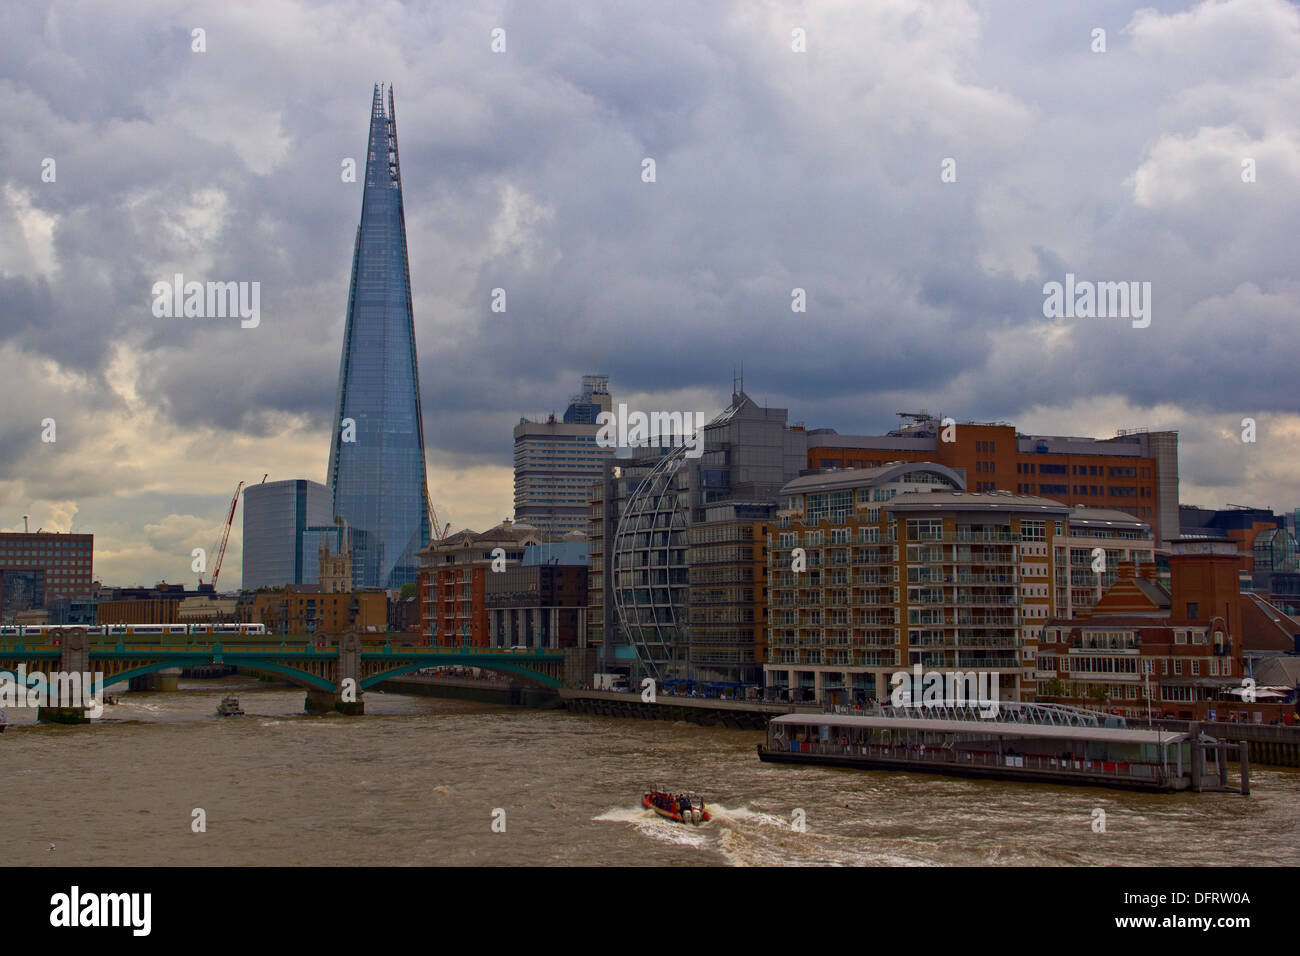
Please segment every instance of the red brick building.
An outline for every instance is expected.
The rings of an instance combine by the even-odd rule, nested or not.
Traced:
[[[1144,565],[1140,576],[1130,561],[1121,563],[1119,577],[1094,607],[1071,618],[1048,620],[1039,646],[1035,672],[1038,699],[1116,712],[1132,717],[1196,719],[1223,719],[1232,712],[1267,723],[1292,708],[1278,704],[1244,702],[1240,696],[1246,671],[1242,651],[1280,640],[1283,633],[1300,625],[1273,609],[1273,621],[1257,596],[1241,593],[1239,574],[1241,563],[1235,543],[1183,540],[1172,545],[1169,591],[1156,582],[1153,565]]]
[[[536,528],[528,525],[516,524],[507,519],[489,531],[482,533],[466,530],[453,533],[420,552],[421,564],[419,579],[421,643],[439,646],[459,646],[488,647],[490,630],[486,598],[486,576],[491,570],[496,549],[500,548],[499,557],[507,567],[522,563],[525,545],[542,543],[542,537]]]
[[[895,462],[935,462],[964,471],[968,491],[980,493],[996,490],[1048,498],[1069,505],[1120,510],[1151,525],[1158,548],[1179,536],[1177,433],[1130,431],[1109,439],[1024,435],[1007,423],[958,423],[922,414],[905,416],[916,421],[882,436],[839,435],[833,429],[814,429],[808,433],[808,468],[872,468]]]

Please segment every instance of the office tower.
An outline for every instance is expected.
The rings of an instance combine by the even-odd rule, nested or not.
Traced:
[[[665,683],[688,681],[735,686],[761,683],[766,631],[766,524],[777,511],[780,488],[806,467],[807,434],[801,425],[789,425],[787,409],[761,407],[739,389],[728,408],[704,426],[702,456],[688,459],[683,448],[633,448],[633,457],[608,463],[602,481],[592,489],[589,524],[590,554],[588,644],[600,644],[603,668],[627,668]]]
[[[357,587],[397,588],[418,578],[418,551],[430,542],[430,522],[425,492],[426,470],[413,317],[393,96],[390,86],[385,113],[382,86],[376,85],[373,99],[361,215],[355,243],[328,475],[335,513],[352,527]]]
[[[247,486],[243,491],[242,590],[254,590],[261,587],[282,587],[289,584],[315,583],[318,554],[304,544],[304,533],[312,526],[331,525],[332,503],[328,488],[320,483],[304,479],[289,479]]]
[[[30,533],[0,533],[0,619],[9,620],[18,612],[49,608],[58,600],[85,601],[90,598],[93,575],[93,535],[34,532]]]
[[[598,414],[612,410],[607,375],[583,375],[581,393],[573,397],[560,422],[553,415],[541,423],[522,418],[514,430],[515,520],[551,534],[586,531],[588,494],[592,484],[601,480],[603,463],[614,456],[615,448],[597,446]]]

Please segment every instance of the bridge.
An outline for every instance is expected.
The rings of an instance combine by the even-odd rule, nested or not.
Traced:
[[[20,664],[28,675],[50,679],[52,674],[102,673],[105,688],[164,670],[217,664],[250,668],[279,675],[307,689],[305,709],[309,714],[337,710],[346,714],[364,714],[364,691],[387,680],[430,667],[469,666],[511,674],[548,688],[561,688],[565,653],[562,649],[531,648],[519,651],[469,647],[397,647],[387,644],[363,644],[356,629],[344,630],[333,644],[227,643],[187,640],[183,643],[126,643],[114,638],[89,636],[85,629],[66,629],[57,644],[24,645],[21,638],[0,642],[0,674],[16,678]],[[85,707],[43,707],[39,719],[67,723],[86,722]]]

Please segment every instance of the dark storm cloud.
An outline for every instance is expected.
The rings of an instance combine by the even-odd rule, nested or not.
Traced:
[[[0,260],[0,343],[102,376],[116,347],[142,357],[141,397],[175,424],[255,435],[273,433],[282,414],[330,428],[360,188],[339,179],[344,157],[363,165],[371,82],[394,81],[426,427],[431,461],[510,464],[510,429],[520,416],[562,410],[583,371],[606,371],[622,393],[707,388],[725,402],[732,367],[743,362],[751,392],[783,397],[797,418],[854,432],[885,426],[896,403],[950,404],[957,417],[989,418],[1111,394],[1140,405],[1295,411],[1293,337],[1300,298],[1289,236],[1297,215],[1297,11],[1280,1],[1240,0],[1220,8],[1168,5],[1141,15],[1118,3],[1081,13],[1035,5],[918,4],[914,11],[696,4],[371,8],[363,3],[276,7],[273,12],[198,6],[180,17],[164,6],[7,8],[0,16],[0,136],[6,225],[29,207],[55,219],[52,274],[16,256]],[[1086,279],[1151,281],[1155,307],[1150,329],[1130,329],[1123,320],[1045,320],[1041,285],[1072,272]],[[176,270],[191,278],[261,282],[263,325],[152,317],[149,288]],[[1240,183],[1239,159],[1258,152],[1259,182]],[[808,27],[809,53],[790,52],[790,28]],[[189,29],[208,29],[208,53],[189,52]],[[40,160],[59,159],[58,184],[40,183]],[[1093,26],[1108,29],[1108,53],[1088,50]],[[507,28],[508,52],[490,53],[489,30]],[[957,183],[940,183],[940,160],[956,159]],[[492,289],[507,290],[508,312],[490,312]],[[806,290],[807,313],[790,311],[792,289]],[[644,157],[656,160],[657,183],[640,181]]]

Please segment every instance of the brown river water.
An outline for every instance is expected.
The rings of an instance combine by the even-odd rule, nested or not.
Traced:
[[[302,716],[303,690],[236,678],[182,682],[178,693],[125,693],[95,726],[35,726],[34,712],[9,709],[10,729],[0,737],[0,857],[9,865],[1022,865],[1293,865],[1300,862],[1300,772],[1255,766],[1251,794],[1166,795],[767,764],[756,757],[757,732],[506,708],[458,701],[367,692],[365,718]],[[700,791],[716,818],[698,829],[664,821],[639,806],[642,789],[656,785]],[[237,694],[248,717],[218,718],[214,712],[224,694]],[[206,833],[191,829],[196,807],[206,814]],[[1106,832],[1093,832],[1094,809],[1105,811]]]

